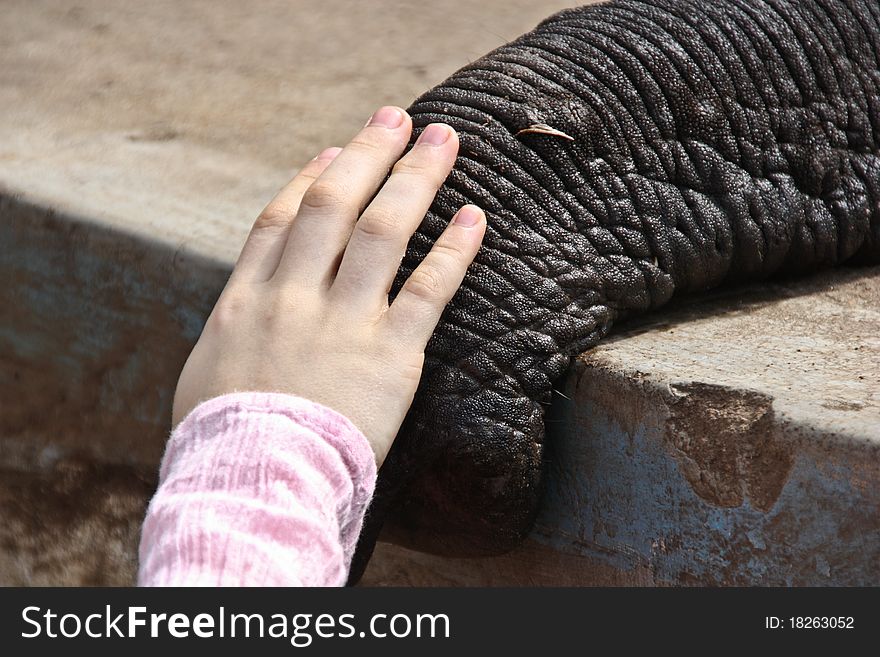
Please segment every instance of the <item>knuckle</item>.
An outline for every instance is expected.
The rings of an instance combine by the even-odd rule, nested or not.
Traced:
[[[464,250],[452,242],[445,242],[437,241],[431,249],[435,257],[448,264],[450,267],[459,262],[466,259],[467,255]]]
[[[413,153],[410,154],[397,162],[393,167],[392,172],[397,174],[408,175],[423,175],[430,168],[427,163],[418,161],[412,157]]]
[[[260,214],[253,223],[252,230],[256,231],[285,229],[292,222],[292,214],[289,208],[283,204],[276,202],[271,202]]]
[[[408,293],[420,299],[432,302],[442,298],[445,288],[445,278],[442,271],[435,267],[431,266],[423,266],[416,269],[410,276],[404,285]]]
[[[383,240],[395,236],[399,229],[399,223],[393,213],[384,211],[373,211],[362,216],[355,226],[358,233],[369,239],[376,239]]]
[[[414,159],[404,158],[394,165],[392,173],[401,176],[405,176],[413,179],[425,186],[437,189],[442,185],[448,171],[435,164]]]
[[[382,147],[375,138],[374,132],[368,128],[363,132],[355,136],[349,144],[350,149],[362,155],[374,156],[382,150]]]
[[[345,197],[344,190],[337,184],[320,180],[316,180],[306,191],[302,199],[301,206],[307,208],[319,210],[334,209],[342,205]]]
[[[268,303],[265,303],[261,309],[260,318],[264,327],[269,328],[276,326],[292,314],[294,305],[293,301],[286,294],[275,294]]]
[[[224,330],[239,323],[246,314],[248,302],[247,296],[239,290],[232,289],[223,293],[216,303],[207,323],[207,326],[213,329]]]
[[[295,182],[298,187],[306,189],[314,183],[329,163],[325,161],[311,161],[296,175]]]

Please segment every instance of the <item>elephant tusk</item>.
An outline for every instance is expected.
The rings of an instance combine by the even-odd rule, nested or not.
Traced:
[[[517,137],[523,134],[540,134],[560,137],[574,142],[574,137],[569,135],[546,124],[540,123],[535,123],[515,133]]]

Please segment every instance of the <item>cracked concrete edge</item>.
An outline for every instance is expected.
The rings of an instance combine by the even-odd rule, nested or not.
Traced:
[[[547,489],[535,526],[529,538],[507,554],[478,558],[450,558],[416,552],[381,542],[361,585],[576,586],[754,585],[773,586],[877,585],[880,574],[880,446],[864,437],[824,433],[775,413],[772,400],[754,391],[693,382],[668,385],[645,376],[596,363],[585,353],[565,380],[548,418],[550,429]]]
[[[555,405],[548,426],[556,427],[548,460],[547,493],[532,536],[536,542],[565,554],[589,558],[633,576],[646,570],[654,582],[721,585],[876,585],[880,578],[880,445],[862,435],[850,436],[794,421],[774,411],[774,400],[755,392],[716,384],[682,383],[673,390],[665,383],[592,364],[587,353],[571,373],[564,388],[567,397]]]
[[[578,359],[591,367],[613,370],[621,377],[650,380],[672,392],[675,386],[702,383],[759,394],[771,401],[773,413],[788,424],[843,440],[880,442],[880,266],[864,267],[843,267],[792,280],[777,280],[720,289],[710,293],[678,299],[658,313],[619,325],[610,337]]]

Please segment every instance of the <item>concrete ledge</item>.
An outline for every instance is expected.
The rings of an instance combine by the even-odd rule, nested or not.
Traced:
[[[22,73],[0,95],[0,386],[0,584],[123,584],[133,581],[138,530],[166,438],[174,381],[232,265],[253,217],[290,174],[281,163],[309,158],[318,147],[300,133],[293,153],[267,137],[236,102],[263,90],[281,106],[298,98],[297,115],[320,115],[327,103],[325,75],[299,71],[294,90],[273,86],[279,72],[250,59],[248,34],[260,32],[270,41],[289,34],[289,3],[272,4],[264,18],[232,34],[228,52],[202,40],[193,61],[174,69],[202,17],[160,2],[131,15],[105,0],[96,0],[78,13],[59,13],[48,4],[20,3],[0,16],[0,27],[14,16],[20,25],[0,48],[0,64]],[[363,582],[368,585],[817,584],[880,584],[880,268],[827,272],[809,279],[738,288],[680,301],[668,310],[624,327],[577,362],[560,388],[548,419],[550,441],[546,498],[533,533],[519,549],[493,559],[446,559],[381,544]],[[386,78],[403,101],[460,65],[427,49],[428,72],[391,67]],[[498,29],[509,39],[566,3],[516,3],[516,12],[487,4],[480,21],[504,14]],[[328,126],[349,125],[352,106],[365,117],[383,98],[340,83],[332,112],[321,115]],[[183,11],[151,69],[138,48],[125,50],[120,34],[149,34],[173,11]],[[342,18],[348,3],[328,1],[322,10],[340,38],[370,28]],[[225,99],[205,89],[191,99],[187,85],[206,76],[211,69],[230,98],[227,113],[210,105]],[[476,42],[472,25],[451,48],[477,55],[498,43]],[[235,25],[237,2],[211,4],[215,25]],[[67,71],[67,50],[81,54],[85,68]],[[367,51],[357,51],[337,67],[354,71]],[[288,56],[301,56],[309,47],[306,37]],[[238,147],[226,139],[234,129]]]

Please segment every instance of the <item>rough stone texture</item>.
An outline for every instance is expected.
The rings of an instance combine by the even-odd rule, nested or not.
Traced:
[[[129,4],[94,0],[71,7],[49,2],[7,2],[0,17],[0,257],[0,360],[0,580],[4,583],[123,583],[133,575],[137,529],[165,440],[173,382],[253,218],[294,167],[328,143],[342,143],[382,101],[402,103],[481,53],[524,31],[566,3],[388,2],[371,13],[344,2],[270,3],[244,17],[233,2]],[[876,583],[880,580],[876,443],[880,421],[879,273],[875,270],[832,273],[811,283],[779,284],[687,300],[674,311],[622,330],[577,362],[568,380],[560,383],[548,423],[552,436],[545,501],[528,541],[506,556],[483,559],[444,559],[381,544],[365,583],[549,584],[756,583]],[[732,423],[751,428],[751,439],[727,455],[719,439]],[[699,414],[699,398],[723,421],[716,437],[714,425]],[[754,429],[768,423],[778,428],[766,444]],[[306,9],[310,29],[289,29]],[[787,453],[794,458],[786,478],[779,474]],[[435,28],[445,15],[450,23],[448,36]],[[340,48],[325,37],[331,33],[353,48]],[[740,402],[761,399],[760,413]],[[386,38],[390,20],[400,40]],[[415,16],[423,17],[416,27],[401,28]]]
[[[3,521],[0,525],[0,583],[5,586],[130,586],[135,580],[137,565],[137,545],[146,502],[157,484],[153,470],[103,464],[98,461],[64,460],[41,472],[0,469],[0,505]]]

